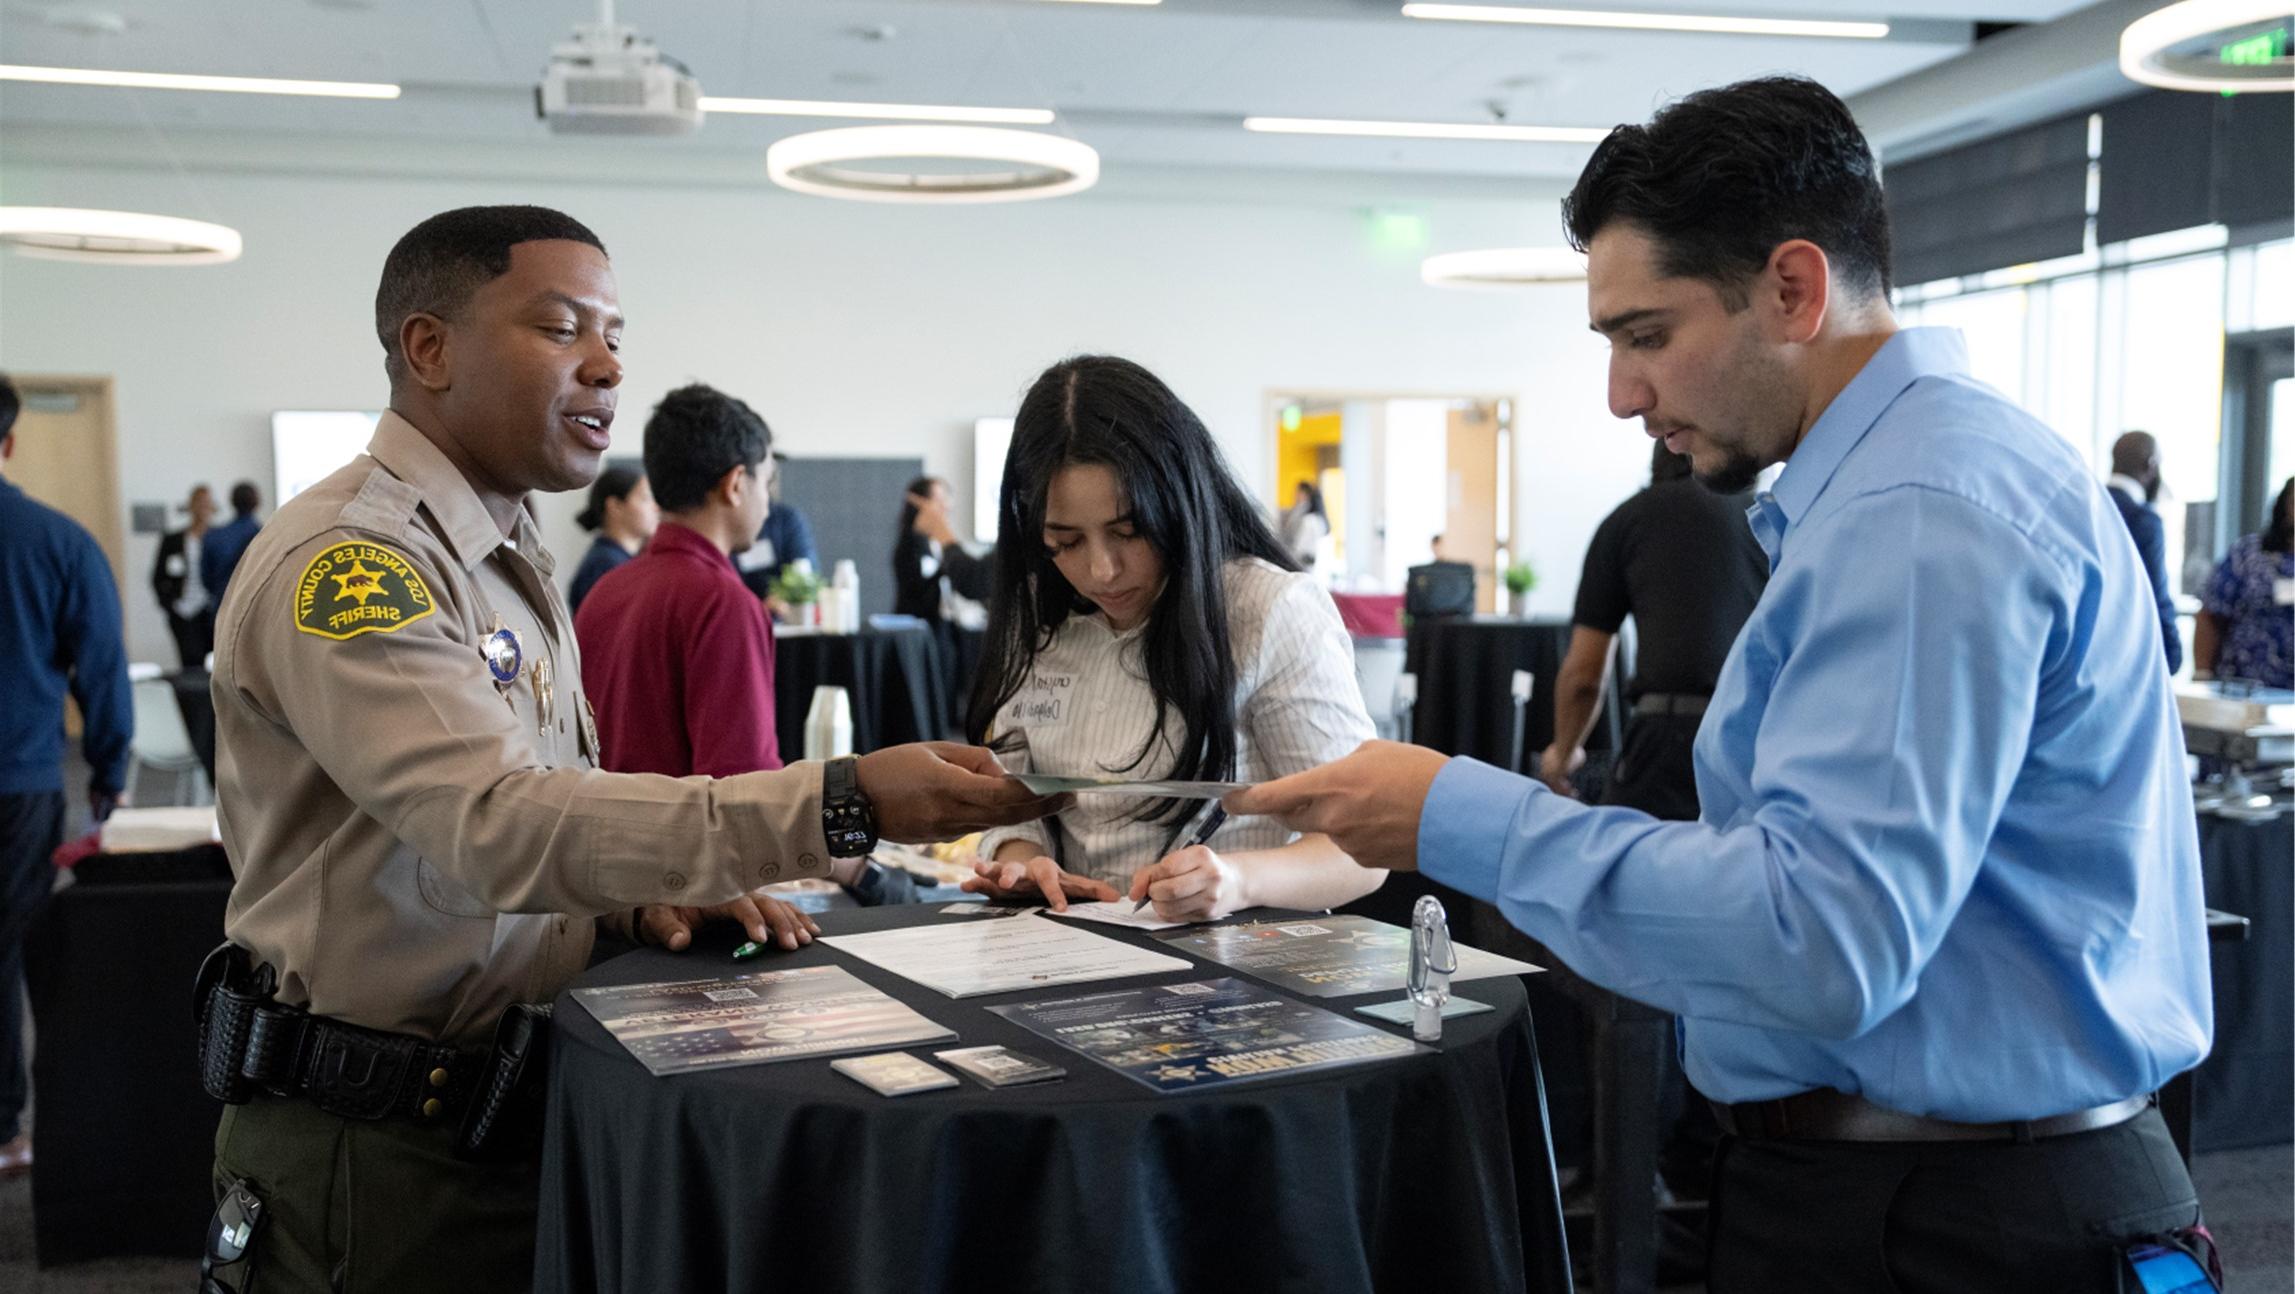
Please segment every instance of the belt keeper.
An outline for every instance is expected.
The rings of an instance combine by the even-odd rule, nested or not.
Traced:
[[[246,1053],[241,1064],[242,1075],[265,1089],[281,1095],[292,1095],[297,1087],[309,1017],[305,1012],[289,1007],[266,1005],[256,1009],[248,1031]]]

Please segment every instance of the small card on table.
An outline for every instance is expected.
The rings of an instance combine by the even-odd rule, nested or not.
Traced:
[[[905,1052],[888,1052],[833,1060],[831,1068],[885,1096],[896,1096],[958,1086],[957,1078],[938,1068]]]
[[[934,1052],[935,1058],[960,1070],[988,1086],[1001,1087],[1047,1081],[1064,1077],[1065,1069],[1001,1045],[987,1045]]]

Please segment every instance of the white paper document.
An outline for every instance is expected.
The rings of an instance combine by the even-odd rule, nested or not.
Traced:
[[[1127,898],[1113,901],[1070,902],[1064,911],[1054,912],[1048,908],[1043,910],[1044,915],[1070,917],[1146,931],[1157,931],[1177,928],[1194,923],[1166,921],[1156,918],[1153,904],[1134,912],[1135,901]]]
[[[1115,778],[1076,777],[1031,773],[1013,775],[1036,795],[1073,794],[1101,794],[1135,798],[1163,798],[1205,800],[1220,799],[1229,793],[1249,787],[1250,783],[1203,781],[1138,781]]]
[[[950,922],[885,931],[821,937],[822,943],[955,999],[1027,989],[1193,969],[1194,963],[1051,921],[1021,919]]]

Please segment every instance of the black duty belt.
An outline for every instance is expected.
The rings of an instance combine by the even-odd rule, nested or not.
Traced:
[[[1702,716],[1707,710],[1710,698],[1702,695],[1670,693],[1645,693],[1634,702],[1633,710],[1634,716]]]
[[[1940,1142],[2033,1141],[2111,1127],[2135,1117],[2151,1106],[2152,1096],[2144,1095],[2039,1120],[1976,1124],[1952,1122],[1903,1112],[1830,1089],[1819,1089],[1779,1099],[1735,1104],[1711,1103],[1723,1131],[1742,1138],[1858,1142]]]

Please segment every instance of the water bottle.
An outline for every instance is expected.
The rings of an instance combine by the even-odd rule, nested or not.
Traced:
[[[815,603],[816,613],[815,621],[823,633],[843,633],[843,617],[841,609],[842,591],[832,585],[824,585],[818,591]]]
[[[831,584],[838,594],[836,602],[840,615],[835,631],[846,633],[857,633],[860,629],[860,604],[859,583],[856,564],[852,559],[838,559],[833,569]]]
[[[826,760],[851,754],[853,745],[851,710],[846,689],[837,686],[819,685],[815,690],[805,724],[804,758],[808,760]]]

